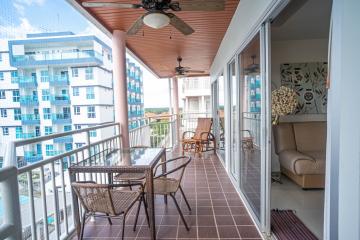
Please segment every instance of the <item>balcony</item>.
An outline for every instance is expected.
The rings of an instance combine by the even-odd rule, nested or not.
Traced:
[[[54,143],[72,143],[73,141],[73,136],[63,136],[65,137],[54,138]]]
[[[36,125],[40,124],[40,115],[36,114],[22,114],[21,117],[21,121],[23,125]]]
[[[55,124],[68,124],[72,122],[71,119],[71,115],[69,114],[52,114],[52,123]]]
[[[28,95],[24,95],[26,96],[21,96],[20,99],[20,104],[23,106],[38,106],[39,104],[38,97],[36,96]]]
[[[19,76],[18,79],[18,83],[20,88],[36,88],[37,86],[37,81],[36,77],[30,76]]]
[[[19,135],[20,138],[25,139],[30,139],[35,137],[37,135],[34,133],[23,133]]]
[[[68,76],[56,75],[51,77],[50,78],[49,82],[50,86],[57,87],[68,86],[69,84],[69,80]]]
[[[29,163],[34,163],[39,161],[43,159],[43,158],[42,154],[40,154],[35,151],[25,151],[24,154],[24,160]]]
[[[69,105],[71,101],[70,102],[70,97],[67,95],[52,95],[51,94],[50,99],[51,104],[56,105]]]
[[[88,50],[86,51],[73,52],[49,53],[41,53],[21,55],[13,55],[10,59],[12,66],[17,67],[28,67],[45,65],[62,64],[71,64],[88,63],[103,64],[103,58],[102,54],[93,50]]]

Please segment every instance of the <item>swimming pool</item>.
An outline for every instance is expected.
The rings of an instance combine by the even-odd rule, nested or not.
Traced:
[[[20,195],[19,199],[20,201],[20,205],[25,205],[29,203],[29,197],[24,195]],[[2,218],[4,211],[3,202],[0,196],[0,218]]]

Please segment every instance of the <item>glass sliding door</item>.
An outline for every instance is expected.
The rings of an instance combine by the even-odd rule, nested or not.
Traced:
[[[224,79],[223,74],[221,74],[216,81],[216,112],[216,118],[215,120],[216,128],[217,151],[224,162],[225,160],[225,111],[224,113],[225,98],[224,94],[225,92],[224,83]]]
[[[240,77],[239,81],[240,85],[240,124],[239,128],[240,154],[240,188],[251,208],[259,221],[261,217],[261,196],[262,192],[261,181],[262,172],[263,172],[261,161],[262,161],[262,157],[261,124],[262,115],[261,117],[262,86],[260,58],[262,57],[260,53],[260,36],[259,32],[240,54],[238,59],[240,72]]]
[[[238,114],[239,116],[238,105],[239,96],[238,85],[238,81],[236,71],[236,60],[234,59],[229,66],[229,77],[230,97],[230,113],[231,117],[230,122],[230,127],[231,131],[230,138],[230,169],[232,177],[237,181],[239,180],[239,150],[238,152],[239,144],[239,121]]]

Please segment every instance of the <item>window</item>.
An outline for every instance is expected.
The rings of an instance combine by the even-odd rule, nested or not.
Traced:
[[[94,87],[93,89],[93,87],[90,87],[86,88],[86,98],[89,99],[95,99]]]
[[[3,60],[2,53],[0,53],[0,62],[4,61]]]
[[[21,120],[21,109],[19,108],[15,108],[14,111],[14,120]]]
[[[78,106],[74,106],[74,115],[80,115],[80,107]]]
[[[65,125],[64,128],[64,132],[71,131],[72,130],[72,126],[70,125]]]
[[[54,146],[51,144],[46,144],[46,156],[53,156],[54,154]]]
[[[43,108],[43,118],[46,119],[51,119],[51,109],[49,108]]]
[[[50,90],[48,89],[42,89],[42,100],[45,101],[49,101],[50,99]]]
[[[75,143],[76,148],[79,148],[83,146],[84,145],[86,144],[84,143]]]
[[[4,127],[2,128],[3,134],[4,136],[8,136],[9,134],[9,128],[8,127]]]
[[[98,131],[94,130],[89,132],[91,138],[92,137],[96,137],[97,136],[97,132]]]
[[[51,126],[45,126],[44,130],[45,129],[44,133],[45,131],[45,135],[49,135],[53,133],[52,128]]]
[[[72,77],[78,77],[78,68],[72,68]]]
[[[15,128],[16,132],[16,137],[17,139],[21,138],[23,134],[22,129],[22,127],[17,127]]]
[[[95,107],[93,106],[89,106],[87,107],[88,115],[87,113],[88,117],[89,118],[96,118]]]
[[[40,131],[40,127],[38,126],[36,126],[35,129],[35,133],[36,137],[39,137],[41,135]]]
[[[73,143],[65,143],[65,150],[67,151],[71,151],[73,149],[72,144]]]
[[[75,125],[75,129],[78,130],[82,129],[81,128],[81,125]]]
[[[5,99],[6,98],[5,91],[6,90],[0,90],[0,99]]]
[[[0,157],[0,170],[2,168],[4,159],[2,158],[4,157]],[[0,55],[1,55],[1,54],[0,53]]]
[[[91,67],[87,67],[85,70],[85,79],[88,80],[92,80],[93,78],[93,68]]]
[[[73,90],[73,96],[79,96],[79,87],[74,87]]]
[[[0,72],[0,81],[3,81],[4,79],[4,72]]]
[[[17,83],[18,81],[18,72],[16,71],[11,71],[11,82],[13,83]]]
[[[19,102],[20,100],[20,94],[19,90],[13,90],[13,102]]]
[[[7,116],[7,109],[0,109],[0,113],[2,118],[6,118]]]
[[[40,73],[41,78],[41,82],[48,82],[49,80],[49,75],[47,70],[42,70]]]

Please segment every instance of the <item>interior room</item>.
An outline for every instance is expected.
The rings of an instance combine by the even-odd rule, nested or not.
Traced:
[[[326,156],[326,126],[327,92],[326,87],[330,17],[332,0],[309,0],[305,1],[293,1],[281,11],[271,24],[271,67],[272,91],[277,90],[282,86],[292,89],[292,93],[296,93],[297,105],[291,114],[283,116],[273,122],[272,159],[271,209],[272,224],[273,232],[275,224],[286,228],[286,221],[279,215],[287,210],[293,214],[319,239],[323,239],[324,201],[324,195]],[[274,234],[281,240],[281,235]],[[273,105],[275,100],[273,92]]]

